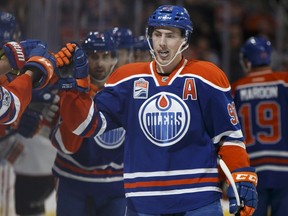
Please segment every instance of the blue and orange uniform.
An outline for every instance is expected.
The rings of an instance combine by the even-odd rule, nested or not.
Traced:
[[[120,127],[125,128],[126,136],[124,144],[124,185],[128,208],[132,209],[138,212],[150,214],[162,214],[188,211],[202,207],[219,200],[222,195],[220,184],[217,157],[221,156],[231,170],[249,166],[249,161],[231,93],[230,85],[223,71],[212,63],[183,59],[170,75],[157,74],[155,61],[143,63],[134,63],[122,66],[112,73],[107,82],[104,89],[97,93],[93,99],[88,95],[84,93],[73,91],[64,92],[61,99],[61,111],[62,121],[58,130],[54,135],[54,139],[61,138],[61,144],[69,152],[82,147],[77,140],[90,139],[106,131]]]

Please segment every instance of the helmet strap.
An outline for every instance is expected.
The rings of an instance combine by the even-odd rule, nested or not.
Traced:
[[[185,50],[189,47],[189,45],[187,41],[187,38],[185,37],[184,41],[181,43],[176,53],[172,59],[167,63],[165,64],[161,64],[157,59],[155,55],[155,52],[151,45],[149,38],[149,35],[147,38],[146,36],[148,44],[150,49],[150,53],[151,53],[153,59],[155,59],[155,63],[156,62],[160,69],[160,71],[159,72],[164,74],[165,72],[163,71],[163,67],[165,67],[169,65],[174,61],[178,54],[182,53]]]

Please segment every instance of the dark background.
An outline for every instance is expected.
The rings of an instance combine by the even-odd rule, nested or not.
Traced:
[[[22,38],[38,38],[46,41],[51,50],[57,50],[64,44],[69,41],[79,41],[90,31],[101,31],[117,26],[130,28],[135,36],[144,35],[146,24],[148,16],[160,5],[167,4],[173,4],[185,6],[192,19],[194,30],[190,48],[191,58],[197,58],[211,61],[215,63],[224,70],[231,82],[234,81],[243,75],[239,63],[239,49],[242,43],[249,37],[255,35],[263,35],[270,39],[274,47],[273,58],[273,69],[278,70],[288,70],[288,0],[180,0],[176,1],[162,0],[17,0],[1,0],[0,9],[13,13],[17,17],[22,33]]]

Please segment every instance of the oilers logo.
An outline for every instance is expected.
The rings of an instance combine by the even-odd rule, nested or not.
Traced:
[[[143,103],[139,111],[138,116],[141,128],[145,135],[150,141],[156,145],[161,147],[173,145],[177,143],[186,133],[189,127],[190,119],[190,114],[189,110],[187,106],[177,95],[170,93],[164,92],[160,92],[147,100]]]
[[[106,149],[114,149],[118,147],[123,143],[125,139],[125,135],[126,131],[121,127],[122,128],[117,128],[106,132],[98,136],[95,136],[94,139],[99,146]]]

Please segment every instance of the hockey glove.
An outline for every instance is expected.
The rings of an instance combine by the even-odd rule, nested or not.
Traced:
[[[71,59],[77,45],[74,43],[67,43],[63,48],[54,55],[56,59],[57,63],[57,67],[62,67],[71,63]]]
[[[54,70],[56,67],[56,60],[54,56],[48,52],[45,45],[41,43],[39,43],[31,52],[29,58],[25,64],[24,65],[21,71],[24,72],[27,70],[31,70],[33,73],[33,78],[32,76],[33,82],[33,88],[38,88],[40,89],[47,85],[50,80],[53,76]]]
[[[17,126],[17,132],[22,135],[22,136],[27,138],[31,138],[37,133],[40,128],[42,119],[42,117],[41,113],[38,112],[31,109],[27,108],[22,115],[20,121]]]
[[[232,214],[236,214],[238,211],[238,215],[243,216],[252,216],[256,208],[257,208],[258,198],[256,187],[258,179],[254,168],[250,167],[244,167],[246,168],[241,168],[233,171],[232,174],[234,180],[236,185],[240,200],[241,204],[241,207],[237,206],[236,198],[231,185],[229,185],[228,189],[227,196],[229,199],[229,212]]]
[[[30,55],[31,51],[42,41],[34,39],[33,39],[29,39],[24,41],[18,42],[13,41],[5,43],[3,46],[4,53],[11,67],[15,70],[21,70]]]
[[[86,53],[80,48],[76,47],[76,48],[73,54],[72,59],[71,65],[66,66],[61,69],[62,71],[65,70],[65,72],[60,72],[61,75],[58,81],[58,85],[60,90],[65,90],[76,89],[77,91],[84,92],[88,92],[90,89],[90,77],[88,71],[88,61]]]

